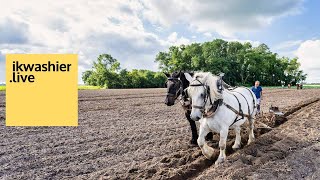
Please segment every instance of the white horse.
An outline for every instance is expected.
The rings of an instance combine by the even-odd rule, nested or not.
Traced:
[[[216,164],[223,162],[226,158],[225,149],[229,128],[234,128],[236,135],[235,143],[231,148],[236,149],[240,148],[241,143],[240,126],[248,119],[250,128],[248,144],[254,141],[254,135],[253,131],[254,127],[254,118],[256,113],[257,101],[255,96],[250,89],[243,87],[239,87],[233,90],[223,89],[221,77],[212,75],[211,73],[195,73],[193,80],[188,88],[188,94],[192,102],[191,118],[196,121],[200,120],[199,136],[197,142],[201,149],[204,156],[209,159],[213,159],[214,150],[206,144],[205,137],[210,131],[220,133],[220,139],[219,143],[220,153],[218,158],[215,163]]]

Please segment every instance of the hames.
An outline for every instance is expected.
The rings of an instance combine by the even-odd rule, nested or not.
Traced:
[[[56,63],[51,63],[49,60],[47,63],[43,64],[29,64],[19,63],[18,61],[14,61],[13,64],[13,71],[19,71],[23,72],[28,71],[30,72],[35,71],[40,72],[38,71],[45,72],[56,72],[60,71],[64,72],[66,71],[70,71],[71,64],[60,64],[59,61],[56,61]]]

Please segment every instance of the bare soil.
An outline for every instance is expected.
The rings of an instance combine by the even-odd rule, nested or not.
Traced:
[[[315,89],[297,90],[280,89],[264,90],[264,97],[262,103],[264,116],[256,120],[265,123],[272,127],[272,130],[256,129],[257,140],[249,146],[245,145],[247,140],[246,128],[243,129],[243,147],[235,152],[230,148],[234,140],[234,133],[230,131],[227,150],[228,154],[227,161],[221,165],[215,166],[213,161],[206,160],[198,147],[189,145],[191,134],[188,123],[179,104],[168,108],[164,103],[165,89],[137,89],[133,90],[87,90],[79,91],[79,127],[5,127],[5,93],[0,93],[0,179],[141,179],[145,178],[158,179],[244,179],[320,179],[320,172],[320,90]],[[286,118],[280,119],[277,123],[266,120],[268,109],[270,105],[277,106],[286,114]],[[218,151],[217,144],[218,134],[208,143]]]

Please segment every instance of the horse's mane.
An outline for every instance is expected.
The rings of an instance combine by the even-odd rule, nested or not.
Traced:
[[[194,80],[198,80],[202,83],[209,86],[210,88],[210,94],[212,99],[215,100],[222,99],[222,93],[219,93],[218,91],[217,82],[219,79],[219,77],[211,74],[210,72],[198,72],[194,74],[193,79]]]

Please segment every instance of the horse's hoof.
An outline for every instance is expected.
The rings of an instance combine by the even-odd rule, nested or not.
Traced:
[[[251,138],[253,139],[249,139],[247,145],[249,145],[254,142],[255,138]]]
[[[214,160],[215,156],[214,149],[205,144],[201,149],[202,149],[202,154],[209,160]]]
[[[214,160],[213,152],[208,154],[202,154],[206,157],[205,158],[211,161],[215,161]]]
[[[240,149],[240,145],[234,145],[233,144],[232,149],[236,151],[236,150]]]
[[[225,158],[224,157],[220,157],[215,161],[215,165],[218,165],[224,162]]]

